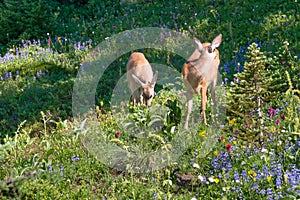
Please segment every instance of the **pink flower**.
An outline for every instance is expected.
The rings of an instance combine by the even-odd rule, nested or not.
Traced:
[[[184,98],[184,92],[182,90],[181,97]]]
[[[279,124],[280,123],[280,119],[278,117],[276,120],[276,124]]]
[[[231,145],[229,143],[225,145],[225,146],[228,152],[229,151],[231,150]]]
[[[269,112],[269,116],[272,117],[276,115],[276,110],[271,107],[269,107],[268,112]]]
[[[281,115],[280,115],[282,120],[286,119],[285,118],[285,116],[283,112]]]
[[[121,134],[120,131],[116,131],[115,137],[118,138],[119,138],[120,134]]]
[[[221,137],[221,141],[225,141],[225,139],[223,135]]]

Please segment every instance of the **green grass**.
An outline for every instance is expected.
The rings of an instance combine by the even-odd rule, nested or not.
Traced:
[[[190,2],[170,1],[130,1],[126,3],[115,1],[90,1],[86,4],[52,4],[49,13],[54,19],[51,30],[40,34],[40,40],[30,41],[24,36],[35,35],[27,30],[5,44],[1,42],[0,80],[0,199],[190,199],[194,198],[201,199],[300,199],[299,115],[300,111],[299,88],[299,4],[295,1],[274,0],[270,1],[249,1],[225,0],[223,1],[194,1]],[[169,85],[157,85],[156,90],[157,94],[151,108],[124,106],[130,112],[123,112],[120,105],[118,113],[111,104],[115,85],[125,73],[129,52],[115,59],[104,72],[97,85],[95,99],[95,110],[82,116],[72,116],[72,97],[74,82],[90,51],[107,37],[111,37],[125,30],[152,26],[169,28],[204,41],[209,41],[219,34],[223,33],[223,42],[219,48],[221,57],[220,72],[220,81],[225,83],[219,87],[218,95],[223,96],[222,89],[229,91],[235,75],[244,65],[247,48],[253,42],[258,44],[266,57],[278,84],[283,86],[277,90],[279,98],[266,103],[263,108],[266,130],[263,144],[240,136],[244,126],[242,117],[227,113],[222,129],[217,129],[213,126],[205,127],[200,118],[200,98],[195,96],[193,116],[196,121],[193,131],[183,131],[180,124],[185,113],[185,100],[183,84],[180,75]],[[170,51],[149,49],[142,49],[150,62],[167,65],[173,68],[180,74],[185,59]],[[207,111],[209,123],[213,120],[210,96]],[[143,127],[145,131],[139,137],[133,134],[136,126]],[[141,173],[135,173],[138,167],[153,171]],[[175,160],[169,159],[177,153],[181,156]],[[247,128],[248,134],[254,134],[255,129]],[[169,45],[183,45],[169,40]],[[152,129],[159,124],[160,130]],[[145,157],[133,157],[140,154]],[[109,53],[112,48],[102,53]],[[158,112],[162,107],[165,112]],[[92,129],[81,129],[85,126]],[[159,79],[167,78],[159,75]]]

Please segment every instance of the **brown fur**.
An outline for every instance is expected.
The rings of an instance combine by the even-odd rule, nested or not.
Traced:
[[[188,127],[188,122],[192,107],[192,102],[193,94],[201,94],[202,98],[202,106],[201,104],[203,120],[205,124],[207,124],[206,119],[206,114],[205,114],[207,98],[207,89],[210,84],[211,86],[211,94],[213,101],[214,105],[216,104],[215,95],[215,88],[217,80],[218,71],[218,67],[220,63],[219,52],[215,47],[211,53],[209,53],[209,50],[214,44],[217,48],[221,42],[222,36],[221,34],[214,39],[213,43],[203,43],[201,47],[201,53],[197,46],[193,54],[189,58],[187,62],[183,64],[182,72],[185,88],[186,86],[188,100],[187,105],[187,110],[186,119],[184,127],[186,130]],[[199,40],[195,39],[195,44]]]
[[[148,61],[145,57],[143,53],[135,52],[133,52],[130,57],[127,64],[127,77],[129,86],[133,94],[133,102],[135,106],[138,103],[145,104],[149,106],[151,105],[152,98],[154,97],[154,89],[156,82],[157,76],[157,72],[154,76],[151,66]],[[137,80],[133,78],[133,74],[138,80],[137,82]]]

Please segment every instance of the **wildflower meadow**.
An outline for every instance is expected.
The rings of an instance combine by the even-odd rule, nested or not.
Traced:
[[[237,0],[210,0],[176,1],[138,0],[104,1],[98,0],[30,1],[2,0],[0,6],[0,199],[185,199],[189,200],[212,199],[300,199],[300,40],[300,3],[296,0],[245,1]],[[217,105],[213,105],[210,92],[208,92],[206,113],[208,125],[204,124],[201,112],[201,95],[194,95],[189,129],[182,128],[186,113],[187,95],[182,76],[182,67],[195,48],[192,39],[197,38],[202,42],[211,42],[218,34],[222,34],[222,42],[219,47],[220,61],[216,91]],[[152,106],[133,105],[126,77],[126,65],[130,55],[134,51],[142,52],[152,65],[153,71],[159,71]]]

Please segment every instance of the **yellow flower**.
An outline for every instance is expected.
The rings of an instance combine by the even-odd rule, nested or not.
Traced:
[[[254,172],[253,175],[255,177],[258,175]]]
[[[288,175],[286,174],[284,174],[284,180],[287,184]]]
[[[75,65],[75,69],[78,69],[80,67],[76,66]]]
[[[256,178],[253,178],[254,183],[256,180]]]
[[[234,139],[233,144],[236,145],[237,143],[236,139],[235,141]]]
[[[200,137],[201,136],[205,138],[206,136],[206,130],[204,130],[198,133]]]
[[[216,156],[220,156],[220,155],[219,151],[214,151],[214,153]]]
[[[267,176],[267,181],[270,182],[271,180],[271,176]]]
[[[226,95],[230,95],[230,91],[229,93],[227,90]]]
[[[275,126],[271,126],[271,128],[270,128],[273,133],[276,129],[276,127]]]
[[[253,172],[252,170],[248,170],[248,174],[250,175],[254,173]]]
[[[229,125],[231,125],[235,123],[236,119],[234,119],[236,118],[232,119],[229,121]]]
[[[215,178],[215,183],[219,184],[218,183],[221,181],[217,178]]]

